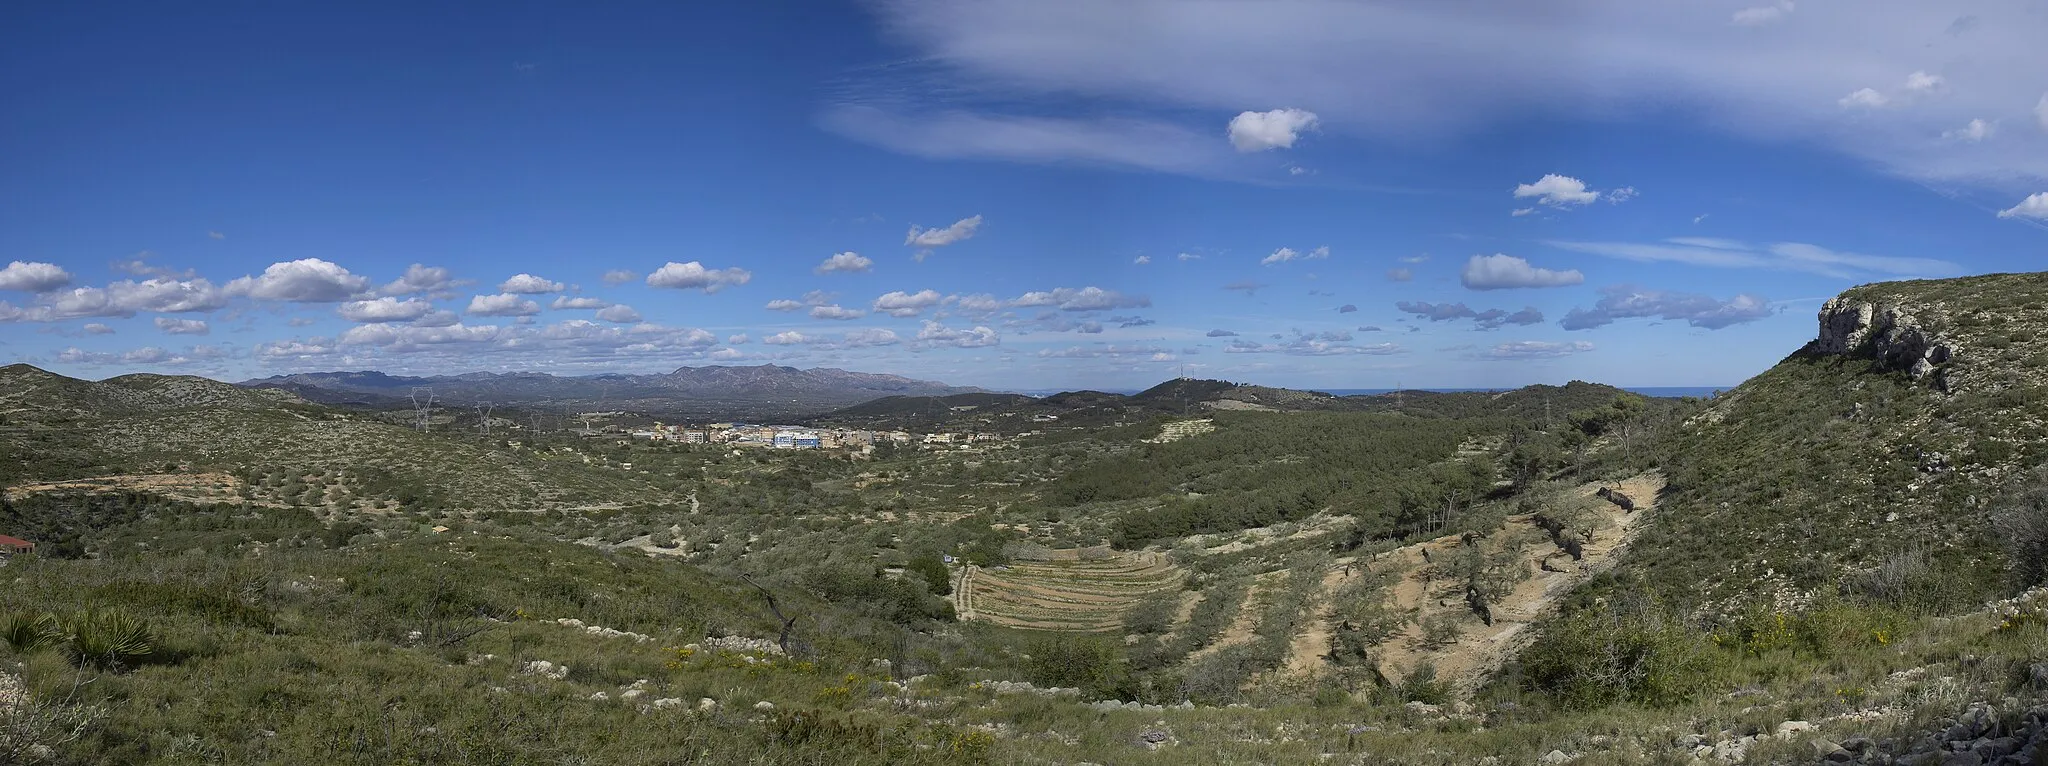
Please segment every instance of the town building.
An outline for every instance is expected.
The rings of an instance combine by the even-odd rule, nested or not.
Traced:
[[[0,535],[0,558],[16,555],[33,553],[35,546],[33,542],[5,535]]]

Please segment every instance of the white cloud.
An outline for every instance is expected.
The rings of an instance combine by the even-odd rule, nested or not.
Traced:
[[[1075,163],[1094,166],[1131,167],[1163,172],[1205,175],[1232,157],[1211,135],[1161,121],[1087,118],[1071,119],[970,113],[958,110],[887,110],[865,105],[842,105],[828,109],[821,121],[826,128],[847,137],[909,155],[939,159],[980,158],[990,157],[1026,163]]]
[[[366,277],[353,274],[340,265],[317,258],[308,258],[293,261],[274,263],[258,276],[237,278],[224,286],[229,295],[246,295],[252,298],[293,302],[341,302],[365,291],[370,282]]]
[[[1987,122],[1982,119],[1973,119],[1963,127],[1946,131],[1942,133],[1943,139],[1973,142],[1982,141],[1991,136],[1995,129],[1995,124]]]
[[[1999,218],[2011,218],[2018,217],[2042,220],[2048,220],[2048,192],[2031,194],[2013,207],[2001,211],[1997,214]]]
[[[1943,77],[1916,70],[1905,79],[1904,88],[1909,92],[1919,94],[1933,93],[1942,89],[1947,84]]]
[[[786,312],[793,311],[803,308],[805,304],[799,301],[790,299],[776,299],[768,302],[764,307],[769,310]]]
[[[1682,112],[1697,116],[1696,128],[1748,139],[1826,147],[1914,180],[2014,186],[2048,180],[2048,138],[1963,152],[1925,140],[1974,116],[1990,120],[2020,116],[2042,96],[2041,80],[2013,74],[2048,71],[2038,9],[2023,1],[1971,5],[1977,23],[1956,30],[1957,7],[1915,0],[1804,4],[1766,30],[1729,23],[1735,10],[1772,3],[1643,3],[1630,0],[1578,0],[1567,13],[1544,4],[1513,4],[1476,14],[1460,3],[1213,2],[1190,14],[1171,2],[1077,3],[1018,0],[942,3],[925,0],[878,0],[873,6],[886,35],[906,47],[903,65],[871,68],[841,88],[832,111],[865,109],[911,115],[944,109],[950,140],[941,151],[916,146],[932,137],[911,123],[887,145],[926,155],[1044,160],[1093,158],[1169,172],[1212,173],[1217,161],[1199,142],[1149,140],[1187,130],[1167,120],[1202,111],[1235,113],[1247,104],[1312,104],[1321,130],[1402,145],[1459,138],[1537,118],[1625,119]],[[1106,105],[1128,115],[1154,109],[1140,128],[1097,119],[1033,118],[1043,121],[1086,122],[1094,131],[1081,140],[1073,130],[1029,141],[982,132],[975,120],[1009,121],[977,112],[988,105],[1020,103],[1077,104],[1069,114]],[[1895,83],[1919,67],[1951,79],[1941,96],[1879,117],[1839,110],[1836,99],[1869,84]]]
[[[1520,184],[1513,190],[1513,196],[1518,199],[1535,197],[1539,203],[1554,207],[1565,207],[1588,204],[1600,199],[1600,193],[1588,188],[1584,182],[1577,178],[1555,174],[1547,174],[1535,182]]]
[[[742,345],[751,341],[750,337],[744,333],[740,333],[729,336],[725,342],[729,345]]]
[[[255,354],[259,357],[276,360],[287,359],[301,359],[329,355],[335,352],[335,348],[331,344],[293,340],[284,340],[260,343],[255,348]]]
[[[1406,350],[1394,343],[1358,345],[1353,342],[1354,336],[1348,331],[1338,330],[1321,332],[1297,332],[1292,336],[1274,335],[1275,343],[1263,343],[1241,338],[1227,344],[1223,350],[1229,354],[1248,354],[1275,353],[1298,356],[1387,355],[1402,353]],[[1220,337],[1213,330],[1209,337]]]
[[[1127,296],[1117,292],[1091,286],[1082,288],[1056,288],[1050,291],[1038,291],[1026,293],[1011,301],[1010,305],[1021,308],[1053,306],[1065,311],[1088,311],[1151,307],[1151,300],[1142,296]]]
[[[1494,360],[1518,360],[1555,358],[1592,351],[1595,347],[1592,343],[1584,341],[1564,342],[1520,341],[1499,344],[1482,354],[1480,358]]]
[[[993,346],[1000,342],[1000,335],[990,327],[978,326],[968,329],[953,329],[933,321],[926,321],[916,337],[919,344],[925,346],[938,346],[964,348],[973,348]]]
[[[1177,255],[1178,260],[1183,261],[1183,262],[1202,259],[1200,258],[1204,257],[1198,254],[1184,252]]]
[[[179,319],[159,316],[153,319],[155,326],[166,334],[177,335],[207,335],[210,331],[208,323],[202,320],[186,319]]]
[[[0,290],[40,293],[62,288],[72,283],[72,275],[59,266],[50,263],[14,261],[4,268],[0,268]]]
[[[807,343],[808,339],[801,332],[791,330],[779,333],[764,338],[762,342],[771,345],[797,345]]]
[[[877,298],[873,305],[873,310],[895,317],[913,317],[925,310],[940,304],[943,298],[937,291],[927,289],[914,293],[908,293],[901,291],[893,291]]]
[[[1805,272],[1846,279],[1866,274],[1883,274],[1903,276],[1951,276],[1962,273],[1962,267],[1952,262],[1932,259],[1877,256],[1833,251],[1811,244],[1783,242],[1759,246],[1732,240],[1679,237],[1656,243],[1545,241],[1545,245],[1561,249],[1641,262],[1673,262],[1713,267]]]
[[[947,227],[926,229],[915,225],[911,226],[905,238],[905,245],[927,248],[933,248],[950,245],[973,237],[983,222],[982,215],[976,215],[962,219]]]
[[[1520,208],[1512,209],[1510,215],[1513,217],[1521,217],[1533,214],[1537,210],[1531,206],[1530,208]]]
[[[536,302],[515,294],[475,295],[463,313],[481,316],[531,316],[539,313],[541,309]]]
[[[704,267],[700,262],[692,261],[687,263],[669,262],[646,277],[646,284],[655,287],[681,289],[696,289],[706,293],[714,293],[728,286],[743,285],[751,280],[752,275],[749,271],[736,267],[715,270]]]
[[[1150,257],[1146,255],[1139,255],[1133,261],[1135,265],[1142,265],[1149,264],[1151,261]]]
[[[1566,330],[1583,330],[1607,325],[1618,319],[1655,317],[1673,321],[1682,320],[1695,327],[1714,330],[1769,317],[1773,312],[1766,301],[1753,295],[1739,294],[1724,302],[1704,295],[1638,289],[1631,286],[1616,286],[1601,289],[1603,296],[1592,309],[1572,308],[1559,324]]]
[[[1576,270],[1558,271],[1534,267],[1526,259],[1502,254],[1474,255],[1467,261],[1460,274],[1461,284],[1469,289],[1480,290],[1557,287],[1581,284],[1584,280],[1583,274]]]
[[[1744,26],[1763,26],[1779,20],[1794,10],[1794,3],[1787,0],[1770,6],[1753,7],[1740,10],[1734,13],[1732,17],[1732,23]]]
[[[149,280],[114,282],[103,288],[85,287],[43,294],[38,297],[39,305],[0,311],[0,321],[46,321],[82,317],[130,317],[139,312],[177,313],[210,311],[224,307],[229,299],[226,292],[203,279],[182,280],[167,278],[154,278]]]
[[[638,272],[619,269],[621,270],[607,270],[600,278],[605,284],[615,286],[639,280],[641,278]]]
[[[843,335],[838,344],[843,347],[856,348],[895,345],[901,342],[901,338],[894,332],[888,329],[871,328],[851,331]]]
[[[947,298],[958,311],[968,314],[983,315],[993,313],[1002,309],[1003,305],[1001,300],[992,295],[986,294],[971,294],[959,296],[951,296]]]
[[[1611,204],[1617,204],[1631,200],[1640,195],[1639,193],[1633,186],[1624,186],[1610,191],[1602,198]]]
[[[812,307],[809,314],[812,318],[834,320],[848,320],[857,319],[865,316],[866,312],[855,309],[850,309],[835,305],[821,305]]]
[[[1281,148],[1292,148],[1302,131],[1314,128],[1319,120],[1315,113],[1299,109],[1287,108],[1261,112],[1246,111],[1239,114],[1229,122],[1227,131],[1230,142],[1240,152],[1255,152]]]
[[[1389,281],[1396,282],[1407,282],[1412,280],[1413,276],[1412,270],[1407,268],[1391,268],[1386,273],[1386,277]]]
[[[558,297],[550,304],[550,308],[558,310],[579,310],[602,309],[611,306],[611,302],[599,298],[584,296],[573,296],[564,295]]]
[[[827,258],[814,269],[814,273],[821,274],[840,272],[847,273],[869,272],[873,260],[850,251],[835,254]]]
[[[224,233],[216,231],[208,231],[208,237],[215,240],[222,240],[226,239],[226,235]]]
[[[448,269],[444,267],[429,267],[416,263],[410,265],[400,278],[385,286],[378,291],[381,295],[394,296],[441,292],[455,286]]]
[[[391,297],[382,297],[372,300],[355,301],[344,303],[338,308],[338,313],[348,320],[361,323],[375,323],[418,320],[433,310],[432,303],[418,299],[397,300]]]
[[[501,293],[524,294],[541,294],[559,292],[564,288],[564,284],[526,273],[520,273],[508,279],[499,286]]]
[[[436,310],[428,313],[415,320],[411,324],[418,327],[448,327],[460,323],[460,316],[453,311],[443,310]]]
[[[616,304],[597,311],[594,316],[599,319],[609,322],[621,324],[635,324],[643,321],[642,315],[632,307],[622,304]]]
[[[114,334],[115,331],[108,325],[101,323],[87,323],[80,328],[85,334],[92,335]]]
[[[1869,87],[1865,87],[1854,91],[1836,101],[1842,108],[1878,108],[1886,106],[1890,101],[1889,97]]]
[[[437,327],[422,327],[410,325],[380,324],[357,325],[344,332],[338,339],[339,345],[382,347],[404,351],[426,346],[484,343],[494,340],[504,331],[495,325],[468,326],[459,324]]]
[[[1326,245],[1316,248],[1306,253],[1301,253],[1286,247],[1280,248],[1270,255],[1260,261],[1261,266],[1296,260],[1298,258],[1313,259],[1327,259],[1330,254],[1330,248]]]

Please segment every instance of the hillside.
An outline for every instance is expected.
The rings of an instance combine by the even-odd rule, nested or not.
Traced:
[[[409,403],[413,390],[431,388],[435,399],[457,407],[486,403],[563,411],[624,410],[659,416],[736,418],[812,414],[886,396],[939,396],[980,391],[892,375],[865,373],[828,368],[802,369],[772,365],[745,367],[715,366],[679,368],[664,374],[609,374],[569,377],[534,372],[476,373],[420,377],[390,375],[374,371],[302,373],[250,380],[236,384],[248,388],[285,390],[319,402],[392,406]]]
[[[1564,386],[1534,385],[1503,392],[1440,392],[1416,391],[1339,397],[1326,393],[1193,378],[1178,378],[1131,395],[1084,390],[1033,397],[1015,394],[972,394],[932,397],[905,396],[887,397],[827,413],[813,419],[821,424],[937,430],[978,430],[1002,433],[1068,428],[1090,428],[1146,422],[1161,417],[1198,416],[1219,411],[1348,412],[1358,411],[1392,413],[1428,418],[1462,418],[1493,417],[1537,420],[1608,405],[1618,397],[1643,399],[1638,395],[1610,386],[1574,381]]]
[[[1,370],[8,393],[0,395],[0,485],[90,479],[89,486],[120,488],[190,482],[133,478],[166,474],[218,476],[218,495],[269,504],[302,505],[331,510],[397,509],[409,506],[456,506],[475,509],[525,509],[677,500],[671,492],[602,460],[516,448],[469,434],[423,433],[349,412],[309,403],[281,391],[243,388],[190,376],[128,375],[97,382],[72,379],[21,364]]]
[[[1886,283],[1854,288],[1821,308],[1817,337],[1774,367],[1725,394],[1681,430],[1674,447],[1680,456],[1665,503],[1673,512],[1646,533],[1630,569],[1670,584],[1673,595],[1702,607],[1759,599],[1804,602],[1850,573],[1913,557],[1941,573],[1921,573],[1966,602],[1999,586],[2003,565],[1988,523],[1990,511],[2048,457],[2048,341],[2039,334],[2048,322],[2048,274],[2005,274],[1959,279]]]
[[[97,417],[159,413],[191,408],[242,409],[273,409],[284,405],[305,404],[304,400],[284,391],[252,390],[205,378],[149,374],[128,374],[95,383],[56,375],[24,363],[0,368],[0,415],[33,413],[38,420],[60,413],[81,417]]]

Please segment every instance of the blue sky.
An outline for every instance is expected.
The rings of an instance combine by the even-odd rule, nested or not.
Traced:
[[[1125,2],[886,0],[872,3],[623,4],[492,9],[366,3],[321,10],[260,3],[195,11],[138,3],[120,12],[48,5],[0,11],[0,158],[0,358],[93,378],[143,370],[238,379],[305,370],[606,372],[767,363],[891,372],[991,388],[1137,387],[1178,374],[1324,388],[1509,386],[1581,379],[1636,386],[1733,385],[1809,340],[1820,301],[1858,283],[2040,268],[2048,247],[2048,45],[2048,7],[2038,2],[1622,3]]]

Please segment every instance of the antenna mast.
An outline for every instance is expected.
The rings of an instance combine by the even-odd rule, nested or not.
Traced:
[[[414,407],[415,417],[415,429],[421,432],[429,431],[433,404],[435,400],[432,388],[413,388],[411,392],[411,400]],[[422,394],[426,398],[422,401]]]

